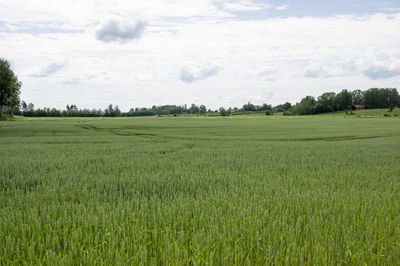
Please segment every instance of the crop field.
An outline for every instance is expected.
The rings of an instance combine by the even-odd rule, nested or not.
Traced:
[[[221,118],[152,117],[148,118],[104,119],[69,119],[5,121],[0,122],[0,264],[49,264],[53,265],[106,264],[159,264],[211,265],[238,264],[284,264],[288,265],[309,264],[362,264],[399,265],[400,259],[400,119],[395,117],[375,118],[340,118],[320,117],[311,119]]]

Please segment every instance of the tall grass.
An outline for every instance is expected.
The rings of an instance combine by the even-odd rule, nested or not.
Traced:
[[[5,121],[0,124],[0,264],[252,264],[398,264],[400,260],[400,124],[396,118],[358,119],[296,119],[288,120],[159,118],[106,120]]]

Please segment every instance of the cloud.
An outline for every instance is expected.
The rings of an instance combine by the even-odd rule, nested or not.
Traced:
[[[35,73],[30,76],[35,77],[47,77],[52,75],[59,71],[65,67],[65,63],[53,63],[47,66],[48,67],[43,68],[36,73]]]
[[[74,79],[70,79],[61,81],[62,84],[71,85],[76,85],[80,83],[80,80],[75,78]]]
[[[21,96],[41,107],[50,105],[63,108],[69,101],[84,107],[106,107],[101,104],[113,101],[126,110],[133,106],[143,106],[192,103],[194,98],[210,107],[241,105],[254,97],[262,95],[262,89],[272,88],[275,93],[274,97],[265,101],[274,104],[279,104],[285,101],[298,101],[305,95],[320,95],[328,86],[336,89],[348,88],[391,87],[400,77],[373,80],[364,75],[364,71],[369,75],[375,71],[366,71],[372,66],[384,66],[390,71],[400,68],[400,35],[396,29],[400,27],[400,14],[383,14],[323,16],[296,16],[297,9],[293,5],[287,11],[277,11],[276,7],[290,1],[268,1],[277,4],[262,12],[230,13],[234,8],[230,3],[240,3],[244,6],[257,8],[261,0],[237,0],[216,2],[223,10],[211,5],[210,1],[182,0],[110,1],[93,0],[65,2],[12,0],[0,5],[0,16],[4,26],[19,25],[28,29],[34,25],[46,25],[46,21],[55,21],[50,27],[66,29],[84,29],[83,33],[20,34],[11,29],[1,33],[0,49],[2,56],[14,62],[16,72],[25,85]],[[138,18],[150,22],[142,34],[142,38],[133,40],[135,45],[103,45],[96,37],[96,31],[100,30],[99,18],[114,19],[120,24],[130,18]],[[42,68],[56,62],[57,58],[69,60],[67,66],[49,78],[35,78],[30,75],[35,72],[40,76],[46,72]],[[195,66],[203,62],[211,62],[222,69],[212,76],[213,67]],[[226,96],[240,91],[244,94],[231,103]],[[107,70],[111,79],[105,80],[103,76],[92,74]],[[82,94],[79,98],[73,98],[75,89]],[[75,82],[78,77],[79,86],[66,85]],[[344,63],[350,60],[355,61],[347,67]],[[117,44],[123,40],[113,37]],[[220,96],[222,100],[214,100]]]
[[[47,34],[61,34],[78,33],[82,33],[85,31],[81,29],[75,29],[67,25],[63,25],[63,23],[54,21],[38,22],[29,22],[9,23],[4,21],[0,21],[0,32],[9,33],[13,33],[30,34],[34,35]]]
[[[96,36],[97,40],[108,43],[111,42],[117,42],[124,43],[128,41],[131,41],[135,39],[139,39],[147,25],[147,23],[143,21],[137,21],[133,23],[124,21],[110,20],[101,26],[96,32]]]
[[[237,12],[258,11],[271,8],[274,7],[269,4],[259,3],[257,3],[253,1],[248,1],[243,0],[239,1],[214,0],[210,2],[216,7],[221,10],[223,10],[229,12],[233,12],[233,13]]]
[[[207,65],[198,66],[194,68],[190,69],[189,67],[185,66],[183,67],[181,71],[180,76],[181,81],[189,83],[193,82],[197,80],[204,79],[215,75],[219,72],[220,68],[217,66],[209,64],[205,64]]]
[[[307,67],[304,73],[304,76],[308,78],[318,78],[322,77],[327,78],[333,76],[332,70],[327,67],[328,66],[313,65]]]
[[[348,58],[342,58],[338,60],[332,57],[322,58],[314,62],[306,67],[304,73],[304,77],[309,78],[323,78],[340,77],[344,77],[359,74],[361,70],[360,66],[365,64],[360,57],[353,57],[349,56]]]
[[[364,73],[363,74],[373,80],[381,79],[385,79],[397,76],[398,75],[400,75],[400,69],[390,69],[386,67],[382,66],[372,66],[362,72]]]
[[[291,6],[287,4],[285,5],[277,6],[276,9],[279,10],[284,11],[282,10],[286,10]]]
[[[216,7],[220,9],[224,9],[225,7],[225,2],[226,4],[225,0],[212,0],[211,3]]]
[[[400,11],[400,8],[381,8],[378,10],[388,11],[395,12]]]

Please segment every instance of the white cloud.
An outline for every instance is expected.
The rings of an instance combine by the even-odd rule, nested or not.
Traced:
[[[17,27],[0,32],[0,49],[3,57],[11,60],[19,78],[23,83],[21,98],[41,107],[52,105],[62,109],[67,103],[90,108],[106,107],[108,103],[118,104],[124,111],[133,106],[150,106],[154,104],[188,104],[199,101],[213,109],[222,106],[239,106],[250,100],[258,104],[264,102],[276,104],[286,101],[296,102],[305,95],[317,95],[332,88],[340,89],[344,88],[395,87],[400,81],[400,76],[389,71],[397,71],[400,59],[400,14],[377,14],[362,16],[300,17],[242,20],[232,14],[241,10],[255,10],[261,8],[275,8],[252,1],[222,1],[218,2],[191,0],[105,1],[78,1],[22,0],[0,1],[0,17],[9,25]],[[104,44],[96,39],[99,23],[104,20],[122,21],[117,28],[117,32],[124,32],[125,21],[148,21],[148,25],[139,41],[132,44],[120,45],[125,39],[120,34],[110,35],[111,42]],[[29,29],[51,22],[51,31],[40,34],[30,34]],[[51,65],[64,60],[69,65],[53,72]],[[56,31],[63,28],[68,32]]]
[[[53,63],[41,69],[36,73],[35,73],[30,76],[35,77],[42,78],[50,76],[58,72],[63,69],[66,65],[65,63]]]
[[[380,79],[384,79],[391,78],[396,76],[400,76],[400,69],[392,69],[386,66],[372,66],[362,72],[364,73],[363,74],[371,79],[375,80]]]
[[[276,9],[279,10],[284,11],[282,10],[286,10],[291,6],[288,4],[284,4],[286,5],[277,6]]]
[[[141,21],[130,22],[126,21],[109,20],[101,26],[96,32],[96,38],[100,41],[108,43],[109,42],[117,42],[124,43],[132,40],[141,38],[142,33],[147,25],[147,22]]]
[[[400,11],[400,8],[380,8],[380,10],[385,11],[389,11],[396,12]]]
[[[235,1],[219,0],[212,0],[211,3],[219,9],[229,12],[239,12],[254,11],[258,11],[266,9],[272,8],[272,5],[248,0]]]
[[[220,69],[218,66],[210,64],[204,64],[206,65],[197,66],[190,68],[186,66],[183,67],[180,74],[180,79],[184,82],[190,83],[196,81],[196,80],[205,79],[212,76],[216,75],[219,71]]]

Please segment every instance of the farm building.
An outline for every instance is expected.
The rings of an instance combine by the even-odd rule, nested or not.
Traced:
[[[352,105],[352,110],[364,110],[365,109],[364,105]]]

